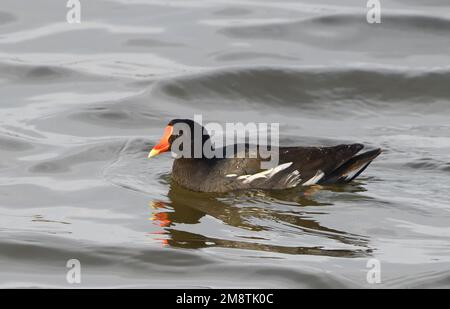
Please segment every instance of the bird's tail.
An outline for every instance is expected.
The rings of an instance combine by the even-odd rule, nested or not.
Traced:
[[[321,184],[334,183],[345,183],[349,182],[353,180],[361,174],[369,165],[382,151],[381,149],[376,149],[358,155],[353,157],[339,167],[320,182]]]

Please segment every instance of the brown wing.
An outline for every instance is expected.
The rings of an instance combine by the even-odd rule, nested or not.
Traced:
[[[297,169],[300,173],[304,183],[321,173],[323,173],[323,178],[325,178],[357,154],[364,146],[361,144],[351,144],[349,145],[341,145],[330,147],[284,147],[280,148],[280,164],[289,162],[293,162],[293,168]]]
[[[346,177],[345,174],[358,168],[363,168],[355,171],[359,174],[375,156],[355,156],[364,146],[360,144],[352,144],[350,145],[340,145],[332,147],[283,147],[279,148],[279,161],[277,165],[272,168],[265,170],[261,169],[261,158],[227,158],[215,161],[211,166],[208,176],[203,178],[203,191],[210,191],[223,192],[233,190],[257,188],[260,189],[282,189],[291,188],[301,184],[304,185],[309,185],[326,182],[341,182],[348,179],[352,180],[355,177]],[[365,160],[357,159],[361,157]]]

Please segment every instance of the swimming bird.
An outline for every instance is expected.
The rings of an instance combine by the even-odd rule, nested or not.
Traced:
[[[358,154],[365,146],[359,143],[351,144],[345,144],[329,147],[303,147],[299,146],[287,147],[277,147],[278,153],[278,165],[271,168],[264,169],[260,166],[264,158],[259,155],[260,146],[252,147],[248,144],[234,144],[215,150],[209,135],[204,127],[190,119],[173,119],[168,124],[160,141],[151,151],[148,156],[150,158],[165,152],[172,151],[175,143],[179,145],[179,138],[186,138],[190,140],[185,150],[189,155],[175,159],[172,168],[172,179],[181,186],[193,191],[204,192],[223,192],[254,189],[271,190],[289,189],[299,186],[305,186],[329,184],[340,184],[350,182],[360,175],[381,152],[380,148]],[[209,147],[224,156],[209,157],[202,152],[195,157],[195,135],[190,132],[201,132],[201,150]],[[173,130],[176,125],[184,125],[185,130]],[[234,156],[224,155],[229,153],[230,147]],[[179,149],[183,148],[182,142]],[[190,131],[189,134],[183,131]]]

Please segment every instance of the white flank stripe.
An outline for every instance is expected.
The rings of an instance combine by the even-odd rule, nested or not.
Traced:
[[[319,181],[323,178],[324,174],[321,170],[318,170],[314,177],[313,177],[301,185],[304,186],[308,186],[316,184]]]
[[[267,172],[269,172],[269,177],[271,177],[279,172],[280,172],[285,169],[291,166],[292,164],[292,162],[287,162],[289,163],[282,164],[266,171]]]
[[[244,184],[248,184],[258,179],[269,179],[278,173],[284,170],[292,165],[292,162],[287,162],[289,163],[282,164],[275,167],[255,174],[249,175],[242,175],[236,178],[239,180],[243,180],[242,181]],[[235,177],[234,174],[230,174],[225,177]]]

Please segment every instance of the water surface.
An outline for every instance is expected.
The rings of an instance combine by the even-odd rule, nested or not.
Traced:
[[[2,0],[0,16],[0,287],[73,287],[66,282],[66,261],[78,258],[82,266],[82,287],[259,287],[263,288],[344,287],[450,287],[450,180],[450,70],[448,54],[450,47],[450,5],[445,1],[383,1],[382,24],[369,26],[365,19],[365,4],[355,0],[336,1],[217,1],[132,1],[110,0],[82,2],[82,24],[67,24],[65,1],[44,0],[38,2]],[[158,140],[168,120],[202,114],[205,121],[232,122],[280,122],[283,145],[330,145],[356,141],[371,147],[382,147],[384,152],[357,181],[349,185],[271,192],[255,191],[243,193],[211,194],[190,192],[172,183],[170,175],[172,160],[168,154],[147,161],[147,152]],[[381,264],[381,284],[371,285],[366,280],[368,260],[376,258]]]

